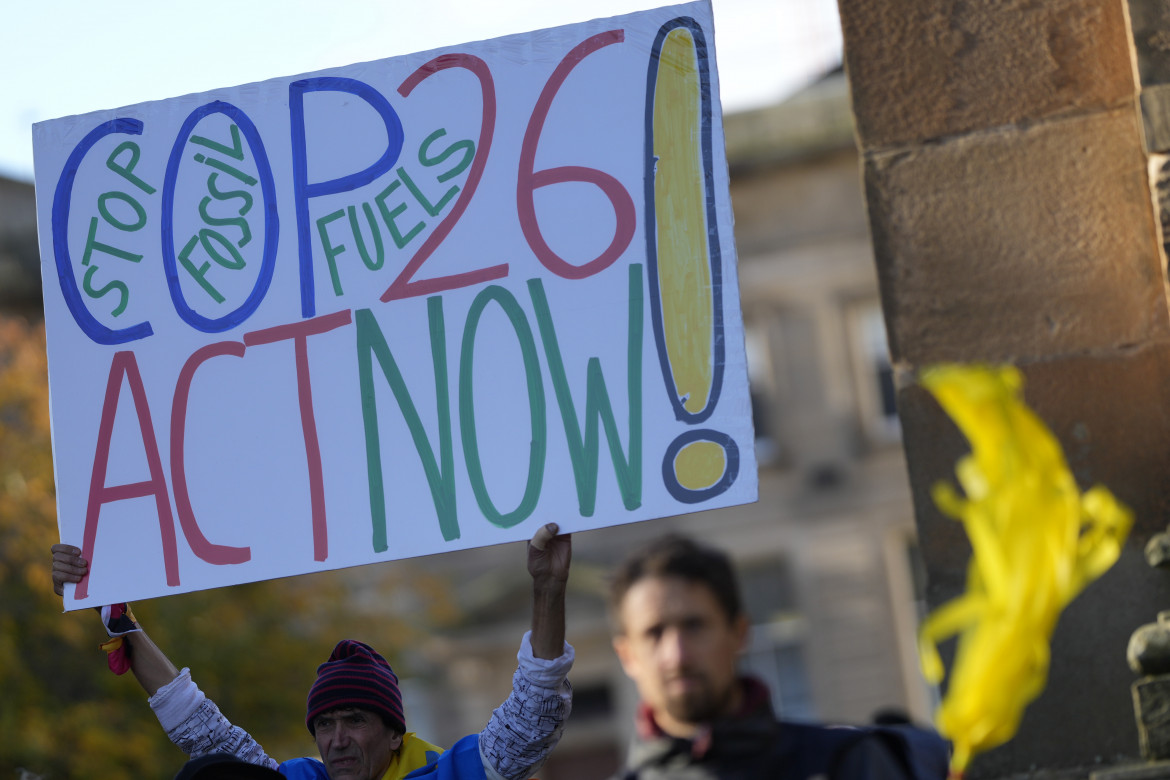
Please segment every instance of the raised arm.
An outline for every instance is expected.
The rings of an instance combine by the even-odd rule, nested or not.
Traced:
[[[566,677],[573,661],[573,649],[565,641],[565,596],[571,553],[571,541],[569,535],[557,535],[558,525],[549,523],[535,533],[527,548],[527,567],[533,582],[532,630],[522,640],[511,695],[494,711],[484,731],[468,740],[477,739],[481,760],[488,780],[524,780],[537,772],[558,742],[571,709],[571,687]],[[462,740],[450,751],[456,755],[464,746]]]
[[[124,639],[129,645],[130,670],[148,695],[152,696],[162,687],[174,680],[179,674],[178,669],[143,630],[125,635]],[[62,597],[65,583],[79,583],[88,571],[88,563],[81,555],[81,550],[75,546],[55,543],[52,547],[52,577],[54,592]]]
[[[231,723],[192,681],[188,669],[180,673],[172,662],[141,628],[121,637],[129,646],[130,670],[149,697],[149,704],[170,740],[190,756],[198,756],[218,752],[229,753],[247,762],[275,768],[277,764],[247,732]],[[79,583],[88,571],[88,564],[76,546],[55,543],[52,547],[52,577],[54,592],[63,596],[65,583]]]
[[[533,582],[533,607],[531,643],[534,657],[542,659],[556,659],[563,655],[565,638],[565,594],[571,558],[571,535],[557,535],[558,527],[554,522],[539,528],[528,545],[527,567]]]

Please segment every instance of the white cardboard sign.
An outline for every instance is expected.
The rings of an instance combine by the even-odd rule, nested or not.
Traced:
[[[757,484],[710,2],[697,2],[36,124],[34,143],[60,536],[91,560],[91,573],[65,601],[71,609],[524,539],[552,519],[570,532],[754,501]]]

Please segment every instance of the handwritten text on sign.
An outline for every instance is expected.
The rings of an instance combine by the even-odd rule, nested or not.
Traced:
[[[580,530],[755,500],[756,482],[709,4],[701,2],[39,124],[34,131],[61,538],[81,546],[93,566],[68,603],[81,607],[521,539],[540,521]]]

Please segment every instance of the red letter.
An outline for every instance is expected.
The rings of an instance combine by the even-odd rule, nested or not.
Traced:
[[[91,562],[91,573],[99,512],[105,503],[154,495],[158,513],[167,584],[173,586],[180,585],[174,524],[171,512],[168,493],[141,376],[133,352],[125,351],[114,354],[104,399],[89,493],[83,540],[83,556]],[[129,385],[138,420],[150,476],[150,480],[108,488],[105,484],[113,426],[124,375]],[[88,572],[75,589],[74,598],[79,600],[87,597],[89,576]]]
[[[398,91],[405,99],[424,80],[437,73],[450,68],[460,67],[470,71],[479,79],[482,98],[480,135],[475,148],[474,159],[463,191],[449,213],[428,237],[381,297],[382,302],[414,296],[421,296],[469,286],[508,276],[508,264],[503,264],[445,276],[414,280],[414,276],[422,265],[445,239],[465,211],[478,186],[486,165],[494,133],[496,113],[496,100],[492,75],[486,63],[475,55],[461,54],[448,54],[440,56],[420,67],[403,82]]]
[[[229,354],[242,357],[245,351],[245,345],[238,342],[221,342],[202,347],[194,352],[184,365],[177,380],[171,414],[171,458],[172,480],[177,512],[182,530],[193,552],[208,563],[219,565],[243,563],[251,559],[250,548],[214,544],[208,541],[201,531],[193,514],[185,477],[185,458],[184,447],[186,414],[190,388],[195,372],[202,363],[214,356]]]
[[[313,407],[307,349],[307,337],[326,332],[350,324],[352,320],[352,310],[347,310],[331,314],[252,332],[244,335],[244,344],[249,347],[290,339],[294,341],[299,401],[308,468],[315,561],[325,561],[328,554],[327,526],[325,508],[322,466]]]
[[[631,243],[636,229],[636,209],[631,197],[619,180],[597,169],[580,166],[564,166],[535,171],[536,151],[552,102],[572,70],[587,56],[605,46],[624,41],[624,30],[613,30],[595,35],[579,44],[567,54],[548,79],[530,117],[521,148],[517,184],[517,207],[522,231],[530,247],[546,268],[567,279],[582,279],[606,269],[616,261]],[[616,219],[615,234],[608,248],[596,258],[579,266],[572,265],[551,249],[540,230],[534,203],[534,191],[541,187],[570,182],[581,182],[596,185],[611,203]]]

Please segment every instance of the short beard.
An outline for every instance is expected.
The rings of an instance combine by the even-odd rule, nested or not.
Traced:
[[[733,685],[719,693],[704,689],[691,694],[667,700],[667,712],[677,721],[690,724],[700,724],[713,722],[731,714],[729,710],[735,694],[735,686]]]

